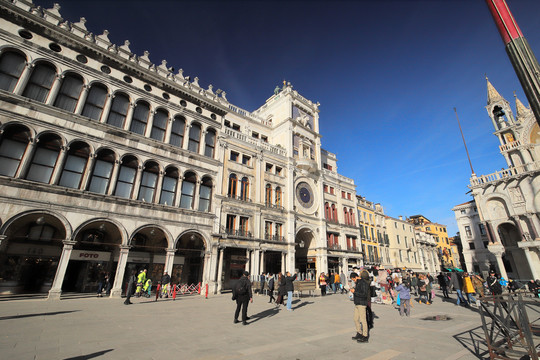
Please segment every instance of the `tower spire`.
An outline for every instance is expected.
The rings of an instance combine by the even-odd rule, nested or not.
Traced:
[[[486,75],[487,87],[487,103],[490,104],[504,99],[494,87],[489,80],[487,76]]]
[[[540,67],[527,41],[523,35],[507,5],[505,0],[486,0],[487,5],[493,17],[498,30],[504,42],[506,51],[523,88],[531,108],[536,118],[536,120],[540,125]]]

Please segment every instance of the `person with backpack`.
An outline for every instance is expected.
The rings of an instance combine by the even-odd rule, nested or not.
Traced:
[[[269,303],[272,303],[275,299],[273,295],[274,287],[274,283],[275,281],[272,273],[269,273],[268,276],[268,283],[267,281],[268,287],[268,292],[270,299],[269,298]]]
[[[240,309],[242,309],[242,321],[243,325],[248,325],[247,320],[249,320],[247,313],[248,305],[250,301],[253,302],[253,297],[251,283],[249,279],[249,272],[244,271],[242,276],[237,283],[233,287],[233,293],[232,300],[236,300],[237,305],[236,310],[234,315],[234,319],[233,323],[239,323],[238,317],[240,313]]]
[[[354,315],[354,320],[357,332],[355,336],[351,338],[358,341],[359,343],[368,342],[369,336],[369,332],[366,315],[366,308],[367,308],[370,296],[370,289],[369,274],[366,270],[362,270],[360,278],[354,271],[350,276],[351,280],[355,286],[352,290],[355,308]]]

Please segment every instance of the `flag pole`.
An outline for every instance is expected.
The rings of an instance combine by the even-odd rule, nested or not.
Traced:
[[[463,133],[460,123],[456,108],[454,106],[454,111],[456,115],[456,117],[460,131],[461,135],[464,145],[469,163],[471,169],[472,175],[475,175],[470,157],[466,143]]]

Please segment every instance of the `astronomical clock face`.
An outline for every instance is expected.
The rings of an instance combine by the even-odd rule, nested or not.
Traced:
[[[299,202],[304,208],[308,209],[312,207],[314,202],[314,197],[313,192],[310,186],[305,182],[301,182],[297,185],[296,190],[296,196]]]

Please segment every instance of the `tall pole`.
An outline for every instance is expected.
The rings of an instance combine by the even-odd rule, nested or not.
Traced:
[[[456,116],[458,124],[462,138],[465,148],[467,155],[467,156],[469,163],[471,169],[472,175],[475,175],[472,164],[469,154],[465,139],[463,134],[456,108],[454,106],[454,109]]]
[[[532,111],[536,118],[538,124],[540,125],[540,67],[527,41],[523,35],[508,7],[505,0],[486,0],[486,2],[505,45],[506,51],[517,75]]]

